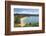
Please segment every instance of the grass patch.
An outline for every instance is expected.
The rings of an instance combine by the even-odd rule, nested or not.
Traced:
[[[27,23],[22,27],[35,27],[39,26],[39,25],[38,21],[37,23],[33,22],[34,23],[28,24]],[[21,27],[21,25],[17,24],[15,24],[14,27]]]

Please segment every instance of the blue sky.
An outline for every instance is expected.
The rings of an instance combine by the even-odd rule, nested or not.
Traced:
[[[39,14],[39,9],[31,9],[19,8],[14,8],[14,14],[18,13],[19,14]]]

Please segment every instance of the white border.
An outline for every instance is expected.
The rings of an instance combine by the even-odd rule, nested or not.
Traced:
[[[34,30],[42,30],[42,7],[40,6],[28,6],[16,5],[11,5],[11,31],[23,31]],[[38,7],[39,11],[39,27],[17,27],[19,28],[15,27],[14,29],[14,10],[13,9],[15,8],[27,8],[31,9],[29,8],[37,9]]]

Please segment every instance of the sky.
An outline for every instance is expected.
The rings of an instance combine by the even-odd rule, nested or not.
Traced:
[[[14,14],[17,14],[15,13],[20,14],[39,14],[39,9],[31,9],[19,8],[14,8]]]

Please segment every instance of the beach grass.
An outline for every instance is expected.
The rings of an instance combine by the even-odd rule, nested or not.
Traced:
[[[38,21],[37,23],[33,22],[32,24],[27,24],[27,23],[23,26],[21,26],[21,24],[14,24],[14,27],[35,27],[39,26],[39,25]],[[23,25],[24,24],[22,24],[22,25]]]

